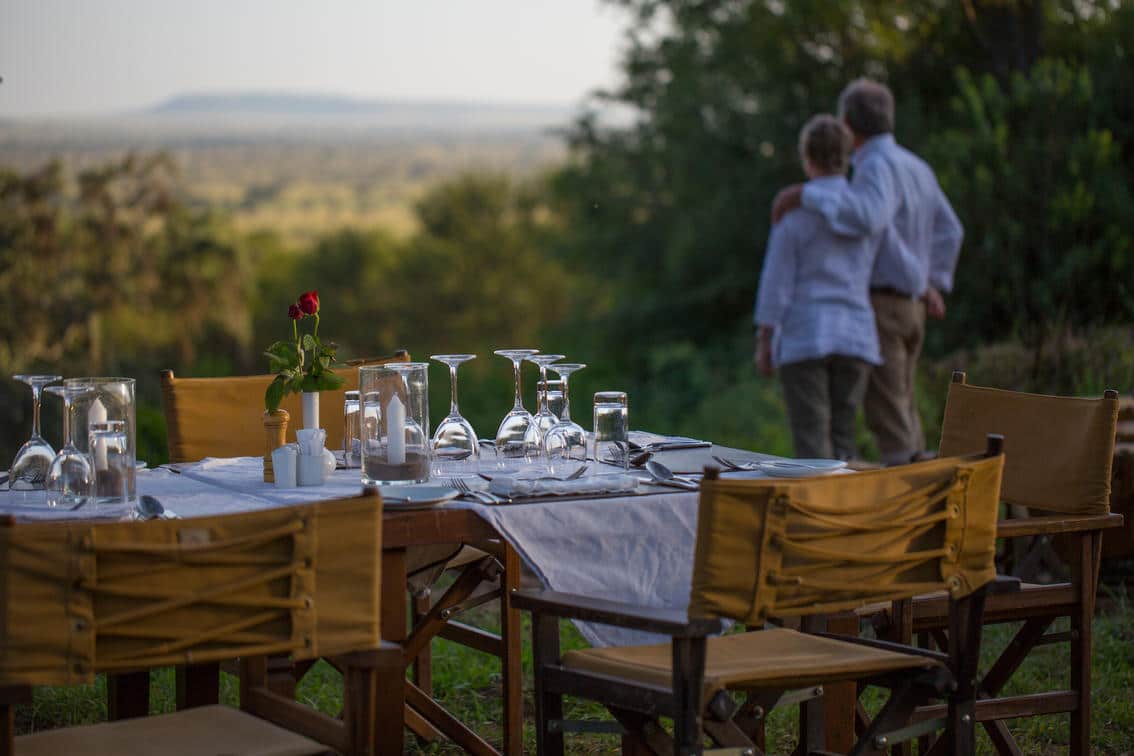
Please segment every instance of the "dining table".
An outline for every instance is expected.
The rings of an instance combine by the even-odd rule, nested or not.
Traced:
[[[421,487],[383,486],[382,633],[384,640],[404,644],[411,633],[406,600],[406,549],[436,544],[497,542],[504,597],[517,587],[526,568],[544,588],[665,609],[685,609],[689,596],[697,521],[698,487],[663,484],[638,467],[623,468],[594,461],[575,481],[520,495],[500,495],[501,483],[477,475],[471,491],[454,491],[444,496],[413,496]],[[359,469],[335,469],[322,485],[282,488],[263,481],[261,457],[213,458],[137,471],[137,493],[160,502],[167,515],[184,518],[238,512],[354,496],[362,489]],[[402,754],[407,729],[421,736],[444,736],[471,753],[522,753],[522,678],[518,611],[506,604],[504,611],[513,612],[500,639],[470,628],[457,630],[467,644],[497,653],[502,659],[503,744],[494,746],[443,708],[419,680],[407,680],[402,693],[378,701],[378,721],[384,735],[380,753]],[[757,469],[730,473],[754,478],[766,475],[758,465],[783,459],[770,455],[699,442],[660,449],[647,457],[662,462],[676,474],[697,477],[707,465],[719,466],[720,458]],[[133,508],[109,507],[68,511],[46,508],[41,491],[28,494],[0,490],[0,514],[19,521],[132,516]],[[218,674],[214,667],[178,671],[178,706],[215,702]],[[109,685],[111,716],[145,715],[146,696],[137,692],[147,681],[126,678]],[[579,631],[590,644],[601,646],[655,642],[661,638],[621,628],[579,623]],[[455,487],[456,480],[431,480],[431,489]]]

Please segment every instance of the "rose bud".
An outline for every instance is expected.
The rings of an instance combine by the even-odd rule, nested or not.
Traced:
[[[297,304],[293,304],[289,306],[288,314],[291,319],[296,320],[300,319],[304,317],[304,313]]]
[[[298,306],[306,315],[314,315],[319,309],[319,299],[317,289],[301,294],[298,300]]]

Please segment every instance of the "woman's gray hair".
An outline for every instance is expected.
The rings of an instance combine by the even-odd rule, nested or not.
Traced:
[[[811,162],[814,167],[825,174],[840,174],[845,173],[852,146],[852,135],[843,123],[830,114],[818,114],[809,119],[800,131],[799,148],[801,157]]]
[[[839,115],[856,134],[865,138],[894,131],[894,99],[889,87],[879,82],[865,78],[860,78],[847,85],[839,96],[838,105]]]

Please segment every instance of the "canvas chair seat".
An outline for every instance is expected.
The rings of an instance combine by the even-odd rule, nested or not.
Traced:
[[[896,670],[928,669],[941,665],[936,660],[832,639],[783,628],[772,628],[766,630],[733,634],[708,640],[704,680],[704,701],[708,703],[719,690],[740,690],[806,687],[822,683],[865,678]],[[570,651],[563,656],[562,662],[565,667],[628,680],[664,688],[672,685],[672,643],[666,642],[642,646],[595,648]]]
[[[272,724],[263,719],[226,706],[215,705],[189,709],[169,714],[83,726],[49,730],[15,738],[15,756],[58,756],[62,754],[96,754],[103,756],[312,756],[334,753],[320,743]]]

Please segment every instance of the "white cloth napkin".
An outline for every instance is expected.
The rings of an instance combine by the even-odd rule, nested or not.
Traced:
[[[545,496],[582,495],[613,493],[631,493],[638,489],[639,481],[636,476],[625,474],[605,474],[585,476],[572,480],[567,480],[519,475],[498,475],[493,478],[488,489],[491,493],[511,498]]]

